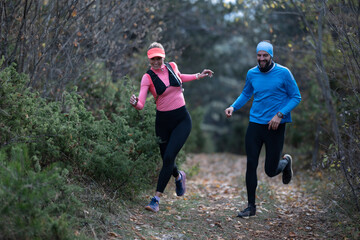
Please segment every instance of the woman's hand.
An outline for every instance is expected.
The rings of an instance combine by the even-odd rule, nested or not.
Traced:
[[[138,98],[133,94],[130,98],[130,104],[135,107],[136,107],[138,100]]]
[[[225,113],[228,119],[229,118],[231,117],[234,110],[234,108],[232,107],[227,108],[225,111]]]
[[[197,74],[197,77],[198,79],[202,78],[207,77],[207,76],[212,77],[214,73],[213,71],[208,69],[204,69],[201,73]]]

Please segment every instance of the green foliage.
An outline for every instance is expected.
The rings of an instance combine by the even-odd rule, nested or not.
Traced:
[[[83,98],[85,102],[87,109],[91,110],[95,113],[97,113],[101,110],[103,110],[107,113],[115,112],[114,106],[125,107],[118,104],[123,104],[123,102],[115,102],[120,100],[119,97],[119,88],[122,88],[121,84],[115,84],[112,80],[110,72],[106,70],[105,65],[101,63],[98,63],[93,66],[92,65],[89,71],[84,74],[88,76],[78,80],[78,89],[79,93]],[[129,79],[126,80],[129,81]]]
[[[87,109],[83,98],[76,93],[76,87],[71,91],[63,93],[61,101],[47,101],[31,91],[25,86],[29,79],[24,75],[18,74],[13,66],[4,69],[0,76],[1,86],[1,99],[0,108],[4,114],[1,115],[1,137],[0,146],[4,147],[19,143],[27,143],[29,150],[29,156],[32,160],[32,167],[38,170],[55,162],[63,162],[66,166],[73,167],[90,176],[105,183],[109,189],[120,189],[125,194],[130,192],[134,193],[151,183],[158,168],[159,160],[158,147],[154,132],[154,112],[150,103],[143,111],[139,112],[127,104],[130,94],[124,83],[115,87],[112,83],[105,87],[119,90],[108,94],[105,103],[99,102],[97,106],[100,110],[94,111],[96,117]],[[106,115],[103,109],[108,109],[113,106],[113,114]],[[96,86],[91,89],[96,93]],[[107,104],[111,102],[115,103],[113,105]]]
[[[135,92],[132,86],[131,79],[125,78],[118,82],[111,81],[111,74],[106,70],[104,65],[98,65],[87,74],[92,77],[83,80],[80,94],[84,96],[86,109],[91,109],[97,120],[90,126],[86,126],[80,131],[80,135],[84,137],[80,146],[87,146],[78,148],[81,165],[86,165],[86,169],[92,173],[95,177],[105,183],[113,189],[121,189],[124,194],[129,192],[134,193],[143,188],[152,184],[159,168],[160,158],[157,142],[154,130],[155,111],[154,106],[150,100],[142,111],[135,110],[128,102],[131,94]]]
[[[80,190],[66,182],[68,171],[54,166],[40,172],[35,172],[31,167],[31,161],[28,154],[28,147],[24,144],[18,144],[11,147],[2,148],[0,152],[0,204],[1,208],[0,213],[0,239],[76,239],[77,237],[73,235],[75,226],[74,221],[81,206],[74,196],[74,192]]]
[[[227,134],[218,136],[218,140],[216,145],[219,152],[223,149],[225,150],[223,151],[239,154],[246,154],[245,147],[245,138],[247,127],[249,122],[248,118],[249,119],[248,115],[243,113],[245,111],[240,111],[236,112],[231,119],[225,119],[226,123],[230,123],[231,121],[231,126],[228,131]]]
[[[28,89],[25,88],[25,84],[28,78],[23,74],[18,74],[14,67],[9,67],[0,72],[0,79],[1,83],[0,94],[0,115],[1,119],[0,138],[0,144],[8,144],[14,141],[21,141],[29,125],[29,120],[27,112],[29,107],[35,98],[34,96],[30,100],[23,95],[28,95]],[[0,61],[0,65],[3,63]]]
[[[359,236],[360,216],[356,210],[356,208],[353,195],[352,190],[349,184],[344,184],[345,178],[344,180],[343,175],[339,174],[339,170],[334,169],[337,167],[331,167],[331,168],[323,170],[323,174],[317,173],[322,177],[316,181],[313,180],[313,184],[314,191],[320,193],[323,200],[326,206],[328,206],[327,217],[332,224],[336,227],[337,231],[347,236],[348,239],[358,239]]]
[[[62,94],[60,101],[51,101],[44,99],[27,87],[28,79],[26,75],[18,74],[14,65],[0,71],[0,148],[1,172],[0,176],[1,188],[1,204],[3,208],[0,226],[5,238],[16,239],[26,238],[37,239],[72,239],[69,229],[73,228],[72,217],[78,207],[73,194],[75,190],[65,181],[68,173],[74,174],[73,178],[78,178],[79,174],[95,180],[108,191],[117,191],[122,197],[131,198],[142,190],[153,185],[161,164],[157,141],[154,131],[155,110],[151,100],[142,111],[137,111],[127,101],[134,90],[130,87],[130,78],[120,83],[109,81],[91,86],[88,96],[92,101],[86,104],[75,88]],[[183,150],[179,157],[179,164],[186,159]],[[95,101],[95,96],[100,98],[103,92],[104,101]],[[52,166],[63,166],[58,169]],[[89,104],[96,102],[96,106]],[[9,226],[4,224],[9,221]]]
[[[204,150],[205,144],[205,137],[203,132],[201,128],[201,125],[203,117],[204,111],[199,107],[194,110],[189,112],[191,116],[192,122],[192,129],[190,135],[185,144],[184,149],[187,152],[196,153],[201,152]]]

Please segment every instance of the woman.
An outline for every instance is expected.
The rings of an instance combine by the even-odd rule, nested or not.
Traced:
[[[156,114],[155,128],[156,134],[159,139],[159,144],[161,156],[163,161],[163,165],[158,178],[157,188],[155,195],[145,209],[155,212],[159,211],[159,206],[160,198],[166,187],[172,175],[175,179],[177,197],[185,194],[186,188],[185,184],[186,180],[186,175],[183,171],[179,171],[175,163],[175,159],[178,153],[184,144],[190,133],[192,125],[190,116],[185,106],[185,100],[183,94],[182,83],[191,81],[213,75],[213,71],[206,69],[200,73],[192,74],[181,74],[174,62],[169,63],[164,63],[165,55],[165,51],[163,47],[160,43],[154,42],[149,46],[147,54],[151,68],[142,78],[139,97],[132,95],[130,99],[130,104],[140,111],[143,108],[145,103],[148,91],[150,91],[154,97],[157,111]]]

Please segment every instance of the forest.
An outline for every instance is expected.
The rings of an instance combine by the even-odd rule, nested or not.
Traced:
[[[302,101],[292,112],[292,124],[287,124],[284,150],[291,152],[294,157],[294,166],[300,178],[313,179],[311,190],[321,201],[325,214],[339,235],[313,236],[313,239],[360,239],[360,39],[360,1],[352,0],[94,0],[1,0],[0,8],[0,239],[194,239],[264,239],[258,236],[239,238],[233,231],[246,231],[237,223],[228,228],[227,216],[210,226],[212,235],[205,237],[195,230],[181,229],[179,235],[167,237],[139,231],[141,224],[127,227],[128,222],[138,222],[133,216],[144,203],[145,196],[152,194],[161,165],[161,159],[154,128],[155,104],[150,93],[143,111],[138,111],[129,104],[130,95],[139,93],[141,78],[150,66],[146,54],[149,44],[155,41],[162,43],[166,52],[166,61],[175,61],[182,73],[196,73],[205,68],[214,70],[214,76],[184,84],[184,96],[193,122],[192,133],[175,161],[192,173],[194,184],[199,177],[199,164],[191,164],[195,155],[205,164],[209,164],[215,156],[245,156],[245,133],[249,120],[251,100],[228,120],[223,112],[240,94],[244,86],[247,71],[257,65],[255,45],[262,40],[269,40],[274,46],[274,61],[290,69],[300,89]],[[199,211],[206,208],[200,189],[190,200]],[[285,239],[298,239],[292,229]],[[244,189],[243,178],[234,184]],[[165,210],[171,213],[177,203]],[[222,233],[216,232],[213,227],[221,229]],[[120,227],[115,228],[114,218]],[[263,190],[265,199],[268,191]]]

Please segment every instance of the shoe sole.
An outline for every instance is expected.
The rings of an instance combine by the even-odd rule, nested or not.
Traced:
[[[241,216],[237,215],[238,218],[247,219],[251,218],[256,217],[256,213],[255,215],[247,216]]]
[[[146,210],[151,211],[155,213],[159,211],[157,209],[157,211],[150,207],[151,206],[146,206],[145,208]]]
[[[293,175],[292,162],[292,158],[289,154],[285,154],[284,157],[284,158],[288,157],[290,160],[289,161],[290,165],[290,169],[291,175],[289,182],[285,183],[283,179],[283,184],[289,184],[291,182]]]

